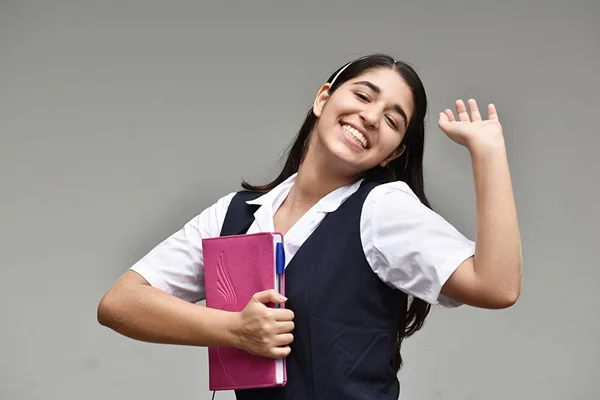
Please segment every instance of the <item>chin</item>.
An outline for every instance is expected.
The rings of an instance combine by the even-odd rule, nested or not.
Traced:
[[[366,148],[353,139],[351,135],[344,131],[340,123],[336,123],[335,127],[321,134],[317,144],[324,152],[318,151],[332,159],[326,163],[332,168],[343,170],[350,174],[355,175],[372,168],[368,161],[373,155],[373,149]]]
[[[357,175],[371,168],[371,166],[365,164],[365,156],[367,156],[366,149],[363,154],[358,154],[350,149],[343,143],[338,142],[329,147],[328,153],[330,154],[331,160],[328,164],[333,168],[342,170],[346,173],[352,175]]]

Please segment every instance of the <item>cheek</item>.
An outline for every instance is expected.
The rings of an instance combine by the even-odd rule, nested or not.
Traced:
[[[322,114],[322,119],[329,121],[337,121],[342,117],[360,112],[360,108],[357,106],[357,102],[351,97],[347,96],[346,97],[344,93],[334,93],[329,102],[324,106]],[[338,97],[334,97],[338,94]]]
[[[340,119],[347,115],[351,113],[343,107],[337,106],[332,104],[328,107],[324,107],[321,117],[317,121],[317,126],[321,133],[326,136],[330,136],[332,134],[337,134],[337,130],[339,129],[339,125]]]
[[[379,145],[381,152],[389,155],[391,153],[399,147],[403,137],[396,132],[387,132],[381,135],[381,139],[380,140]]]

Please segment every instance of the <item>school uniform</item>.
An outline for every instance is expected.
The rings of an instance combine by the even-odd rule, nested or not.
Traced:
[[[404,315],[409,296],[418,297],[430,303],[451,307],[460,305],[439,293],[443,284],[462,262],[474,254],[475,244],[437,214],[424,206],[404,182],[377,184],[366,181],[360,181],[329,193],[299,219],[283,238],[286,257],[286,306],[295,312],[294,340],[291,353],[287,360],[288,384],[282,388],[236,391],[238,400],[376,399],[381,400],[397,400],[400,389],[396,374],[390,365],[398,318]],[[201,242],[202,238],[274,230],[273,219],[275,213],[287,196],[296,179],[295,174],[265,195],[244,191],[224,196],[152,250],[130,268],[142,275],[151,285],[190,302],[204,300],[204,280]]]

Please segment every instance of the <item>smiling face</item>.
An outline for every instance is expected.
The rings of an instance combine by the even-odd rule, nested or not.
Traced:
[[[329,84],[324,85],[320,90],[313,105],[313,111],[318,118],[313,133],[311,144],[324,150],[341,163],[344,169],[353,174],[359,174],[378,165],[385,166],[388,162],[401,155],[404,149],[399,147],[413,113],[414,108],[412,91],[398,72],[388,68],[377,68],[365,72],[339,86],[333,94],[329,94]]]

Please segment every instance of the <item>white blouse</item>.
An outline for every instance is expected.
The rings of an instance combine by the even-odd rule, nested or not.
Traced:
[[[360,224],[361,238],[366,259],[377,276],[389,285],[434,305],[439,304],[449,308],[460,304],[440,294],[442,286],[461,263],[474,254],[476,244],[464,236],[438,214],[423,205],[406,183],[398,181],[377,186],[368,194],[363,206]],[[140,274],[153,286],[190,302],[197,302],[205,299],[202,239],[219,236],[230,203],[236,192],[218,199],[214,204],[186,223],[183,227],[154,248],[130,268]],[[334,211],[360,187],[361,181],[330,192],[300,218],[284,237],[286,267],[304,242],[328,213]],[[255,219],[247,233],[274,231],[274,214],[287,196],[296,179],[295,174],[272,190],[248,203],[260,206],[254,214]]]

